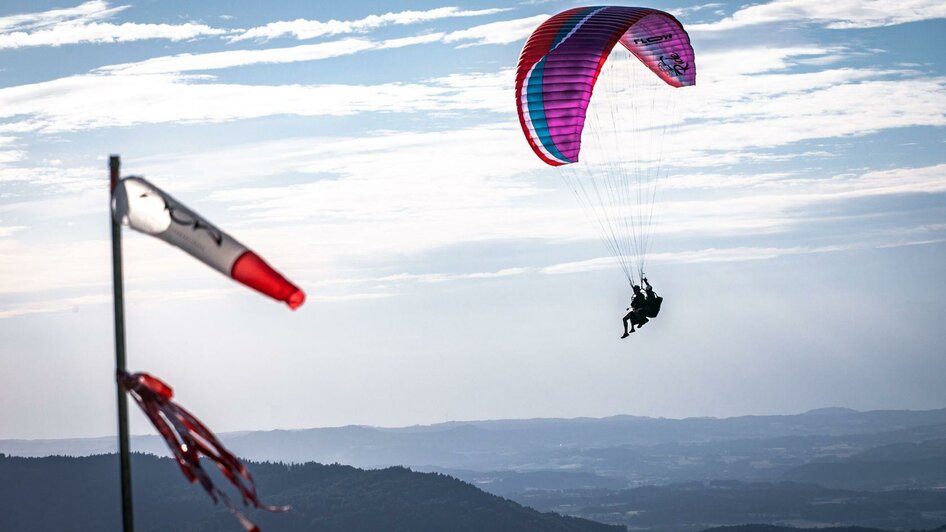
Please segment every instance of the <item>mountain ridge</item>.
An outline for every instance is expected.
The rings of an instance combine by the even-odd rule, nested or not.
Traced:
[[[946,423],[946,408],[925,410],[882,410],[860,411],[839,407],[828,407],[799,414],[751,415],[720,418],[708,417],[670,418],[623,415],[601,417],[507,419],[474,421],[452,421],[427,425],[414,425],[403,427],[376,427],[364,425],[294,429],[244,430],[219,433],[225,443],[236,448],[252,440],[264,441],[277,436],[284,440],[317,435],[322,443],[344,438],[346,448],[368,439],[381,440],[382,444],[397,444],[397,439],[408,440],[424,435],[441,437],[481,435],[493,445],[508,443],[503,436],[540,447],[552,438],[559,445],[588,445],[600,447],[622,445],[652,445],[669,442],[687,443],[767,437],[817,435],[864,434],[881,431],[904,430],[919,426]],[[44,456],[59,455],[84,456],[117,451],[114,435],[87,438],[47,439],[0,439],[0,452],[17,456]],[[157,435],[132,435],[134,450],[164,455],[163,443]],[[256,452],[248,454],[255,459],[344,461],[345,456],[324,456],[268,457]],[[353,465],[383,465],[358,462]]]

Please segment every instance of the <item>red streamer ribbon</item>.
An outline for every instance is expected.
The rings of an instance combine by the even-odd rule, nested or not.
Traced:
[[[240,512],[227,495],[216,486],[201,465],[200,460],[201,454],[213,461],[224,475],[240,492],[244,505],[249,505],[272,512],[285,512],[289,510],[288,506],[272,506],[262,503],[257,496],[255,482],[244,465],[220,443],[216,436],[200,421],[184,408],[172,401],[173,391],[166,383],[146,373],[130,373],[118,371],[117,378],[119,385],[132,396],[165,440],[186,478],[192,483],[199,483],[208,493],[215,503],[222,501],[248,532],[260,532],[259,528]]]

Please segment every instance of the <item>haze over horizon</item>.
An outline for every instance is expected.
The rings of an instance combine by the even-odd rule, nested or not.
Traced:
[[[516,62],[526,36],[549,15],[580,4],[569,2],[358,2],[317,6],[294,0],[267,6],[209,2],[11,1],[0,9],[0,439],[78,438],[116,433],[106,165],[109,152],[122,155],[124,175],[143,175],[241,240],[306,290],[310,300],[295,313],[243,288],[159,241],[124,231],[129,369],[153,373],[172,385],[180,402],[219,432],[365,425],[395,427],[459,420],[641,416],[677,418],[791,414],[827,407],[928,410],[946,407],[946,326],[946,85],[946,11],[943,2],[919,0],[907,11],[892,2],[774,0],[751,5],[660,1],[650,6],[673,12],[690,31],[699,71],[677,132],[649,276],[666,302],[659,318],[627,340],[618,340],[629,292],[590,219],[555,172],[534,158],[519,129],[512,87]],[[131,433],[152,434],[146,420],[134,409]]]
[[[401,425],[377,425],[357,424],[285,428],[278,427],[259,429],[238,429],[219,433],[223,436],[253,432],[303,431],[312,430],[358,428],[367,428],[385,430],[428,428],[446,425],[457,425],[499,422],[566,421],[578,421],[585,420],[600,421],[617,418],[627,417],[663,421],[681,421],[705,419],[722,421],[743,418],[762,417],[792,416],[819,413],[831,413],[835,411],[846,411],[863,413],[888,411],[886,410],[860,411],[843,407],[823,407],[796,413],[748,414],[721,417],[709,416],[695,416],[675,418],[662,417],[640,416],[632,414],[616,414],[600,417],[579,416],[566,418],[560,417],[475,419],[460,419],[434,422],[423,424]],[[21,440],[32,441],[113,438],[115,433],[71,438],[0,438],[0,441],[12,441]],[[152,437],[157,441],[157,435],[145,427],[142,432],[130,434],[133,438]],[[945,408],[922,410],[906,410],[910,412],[926,412],[942,410]]]

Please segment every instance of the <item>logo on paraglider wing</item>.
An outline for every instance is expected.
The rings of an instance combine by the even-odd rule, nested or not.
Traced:
[[[653,36],[638,38],[633,39],[633,44],[651,44],[660,42],[672,39],[673,35],[671,32],[667,34],[657,35]]]
[[[659,68],[665,73],[682,77],[689,68],[689,63],[682,59],[678,53],[674,52],[669,54],[669,56],[659,56]]]

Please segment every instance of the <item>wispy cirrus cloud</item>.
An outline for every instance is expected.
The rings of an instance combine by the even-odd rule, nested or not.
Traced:
[[[111,296],[105,292],[100,294],[71,297],[29,301],[3,305],[0,309],[0,320],[5,319],[37,314],[45,314],[66,312],[90,305],[102,305],[111,301]]]
[[[838,83],[830,86],[801,88],[806,82],[803,76],[764,76],[770,80],[781,79],[790,85],[799,82],[790,92],[782,93],[785,88],[771,92],[767,97],[740,98],[711,91],[704,92],[703,109],[694,108],[694,116],[701,118],[697,122],[680,128],[673,136],[675,142],[680,146],[701,147],[694,158],[681,153],[676,161],[683,165],[702,165],[707,162],[699,156],[723,153],[730,157],[748,151],[786,145],[812,139],[840,138],[868,134],[884,130],[914,126],[946,126],[946,77],[896,79],[897,72],[874,72],[872,78],[856,82]],[[864,102],[899,102],[895,105],[865,105]],[[817,80],[809,78],[808,83],[817,84]],[[712,124],[700,121],[719,121]]]
[[[428,34],[416,36],[379,41],[357,38],[349,38],[315,44],[257,50],[235,50],[198,54],[182,54],[158,57],[138,62],[105,66],[98,69],[99,72],[121,74],[161,74],[208,71],[260,64],[280,64],[320,60],[351,55],[367,51],[400,48],[408,46],[440,41],[444,34]]]
[[[101,168],[81,167],[69,167],[55,161],[33,161],[32,165],[21,167],[10,163],[29,161],[28,154],[24,151],[14,152],[18,155],[5,161],[1,150],[0,152],[0,185],[7,183],[27,183],[35,187],[51,187],[60,192],[75,193],[97,188],[97,183],[101,178]],[[5,206],[0,208],[0,212],[11,207]]]
[[[24,150],[12,150],[8,149],[6,150],[0,149],[0,182],[4,182],[3,171],[3,165],[19,161],[26,159],[27,155]]]
[[[769,260],[791,255],[825,253],[867,248],[869,246],[846,244],[848,245],[810,246],[798,246],[785,248],[771,247],[754,247],[710,248],[688,251],[649,254],[647,261],[651,264],[680,264],[738,262]],[[618,267],[613,257],[599,257],[592,259],[556,264],[539,269],[538,273],[549,275],[558,275],[617,269]]]
[[[680,166],[706,166],[729,164],[757,156],[760,150],[816,139],[833,139],[870,134],[880,131],[917,125],[936,127],[946,125],[946,78],[927,71],[907,68],[853,68],[836,65],[848,58],[849,52],[843,49],[811,46],[788,46],[737,49],[706,53],[700,57],[701,80],[695,87],[683,89],[677,99],[678,120],[685,122],[672,133],[673,145],[681,147],[675,154],[674,164]],[[806,61],[819,59],[815,69]],[[879,106],[870,102],[886,102]]]
[[[534,31],[536,27],[549,18],[549,15],[536,15],[536,16],[510,20],[499,21],[476,26],[462,30],[451,32],[445,35],[443,41],[449,43],[461,43],[459,47],[493,44],[507,44],[519,41],[523,41]]]
[[[307,283],[307,287],[317,291],[307,299],[324,303],[383,299],[402,295],[398,288],[411,283],[439,283],[485,281],[531,275],[565,275],[619,269],[613,257],[599,257],[592,259],[539,266],[508,267],[498,270],[455,273],[415,273],[403,272],[389,275],[346,278],[323,278]],[[681,251],[654,253],[649,256],[649,264],[654,265],[748,262],[771,260],[791,256],[832,253],[872,249],[885,249],[946,243],[942,233],[943,227],[930,228],[921,226],[905,232],[901,240],[894,242],[848,242],[816,246],[762,247],[758,246],[716,247]],[[44,314],[76,311],[91,306],[103,305],[111,302],[111,294],[99,288],[94,294],[30,300],[0,306],[0,320],[34,314]],[[141,288],[127,290],[128,297],[147,305],[172,301],[206,300],[237,296],[252,297],[241,287],[169,289]],[[929,238],[917,239],[918,234],[931,233]],[[162,272],[155,272],[160,279]]]
[[[105,76],[92,74],[76,76],[36,84],[0,89],[0,120],[15,120],[7,124],[0,124],[0,131],[11,129],[49,133],[75,131],[90,128],[124,127],[142,124],[220,122],[284,114],[302,116],[338,116],[370,112],[395,112],[506,111],[510,105],[496,94],[505,83],[497,83],[495,78],[505,78],[505,74],[466,76],[472,80],[493,80],[488,85],[464,86],[457,82],[464,76],[453,76],[414,83],[385,83],[374,85],[249,85],[214,83],[202,83],[192,78],[171,74]]]
[[[712,10],[717,11],[721,8],[725,7],[726,3],[708,3],[699,5],[676,8],[667,11],[679,18],[706,10]]]
[[[174,25],[166,24],[149,24],[127,23],[119,24],[100,23],[82,24],[61,24],[56,27],[32,32],[19,32],[0,34],[0,49],[5,49],[41,46],[58,46],[82,43],[113,43],[157,39],[176,41],[187,40],[199,37],[225,34],[228,30],[213,28],[204,24],[188,23]]]
[[[468,10],[453,6],[446,6],[422,11],[411,10],[373,15],[354,20],[333,20],[324,21],[305,19],[273,22],[262,26],[251,28],[228,39],[232,42],[254,39],[265,40],[288,36],[302,40],[334,35],[364,33],[390,25],[409,25],[445,19],[484,16],[509,11],[509,8],[494,8],[475,10]]]
[[[404,283],[435,283],[486,280],[534,274],[560,274],[614,268],[613,258],[607,257],[540,267],[510,266],[496,270],[452,273],[382,273],[346,280],[332,277],[354,265],[376,271],[390,267],[390,257],[423,253],[459,243],[527,239],[559,241],[597,239],[594,229],[566,191],[550,182],[546,190],[519,177],[531,171],[530,158],[500,148],[514,143],[519,132],[512,128],[478,128],[473,130],[441,133],[390,133],[365,138],[276,141],[201,153],[165,155],[143,163],[142,170],[159,180],[205,164],[229,176],[288,172],[330,174],[334,177],[301,184],[220,189],[213,180],[180,190],[172,183],[167,187],[198,209],[209,204],[225,205],[230,216],[218,222],[269,259],[302,280],[312,279],[326,301],[392,296],[392,288]],[[665,202],[658,232],[665,235],[759,235],[815,223],[807,213],[852,199],[903,194],[946,194],[946,164],[836,175],[818,179],[784,179],[772,174],[752,184],[752,192]],[[47,245],[27,245],[15,238],[28,236],[24,227],[12,227],[0,235],[0,252],[12,259],[0,264],[0,293],[25,295],[53,290],[100,290],[107,282],[106,270],[76,265],[107,263],[107,242],[93,241]],[[943,225],[917,227],[915,231],[888,235],[860,234],[847,236],[842,243],[816,246],[745,246],[691,249],[651,254],[650,263],[726,262],[770,259],[790,255],[905,245],[943,240]],[[144,288],[167,282],[226,283],[223,279],[146,236],[126,241],[129,285]],[[57,312],[95,302],[71,296],[0,308],[0,318],[40,312]],[[497,159],[484,160],[470,145],[480,145]],[[194,297],[219,297],[226,293],[196,291]],[[315,238],[300,246],[300,235],[318,234]],[[435,160],[423,157],[432,150],[444,156]],[[70,256],[69,265],[56,258]]]
[[[311,60],[387,47],[400,47],[440,39],[435,35],[378,42],[356,39],[287,48],[162,57],[142,62],[104,67],[99,74],[80,75],[41,83],[0,89],[0,119],[7,119],[0,132],[40,130],[49,132],[150,123],[215,122],[282,114],[313,115],[340,115],[376,111],[395,112],[481,110],[513,112],[507,96],[512,84],[512,70],[439,78],[418,82],[369,85],[245,85],[210,82],[178,73],[271,61],[284,62]],[[766,49],[743,49],[706,54],[701,58],[702,83],[687,89],[680,116],[694,125],[681,127],[678,137],[687,141],[678,143],[711,154],[714,149],[735,157],[740,148],[770,147],[807,139],[837,137],[913,125],[943,125],[946,121],[946,79],[908,70],[893,70],[834,68],[796,73],[789,70],[796,58],[843,56],[843,51],[812,47],[790,47]],[[870,101],[884,101],[886,105],[863,105]]]
[[[494,8],[471,10],[449,6],[420,11],[412,10],[371,15],[355,20],[335,20],[323,21],[304,19],[275,22],[245,30],[220,28],[194,22],[179,24],[158,24],[127,22],[119,24],[103,22],[132,7],[127,5],[112,7],[105,0],[91,0],[75,7],[0,17],[0,50],[39,46],[58,46],[83,43],[111,43],[158,39],[178,41],[210,36],[227,36],[229,43],[250,40],[264,41],[287,36],[302,40],[339,35],[362,34],[388,26],[403,26],[454,18],[466,18],[484,16],[505,12],[511,8]],[[525,37],[528,23],[548,17],[540,16],[523,19],[495,22],[449,33],[439,33],[437,38],[420,36],[368,44],[382,48],[399,47],[396,42],[427,42],[444,39],[448,42],[475,41],[465,45],[484,44],[505,44]],[[278,51],[230,51],[217,53],[179,56],[175,58],[183,71],[225,68],[245,64],[286,62],[279,57],[295,54],[304,62],[307,53],[319,58],[335,56],[318,56],[331,47],[291,48]],[[170,58],[159,58],[158,61],[135,65],[140,70],[155,69],[157,64],[175,64]],[[351,46],[347,53],[362,51],[358,44],[370,43],[364,40],[343,41]],[[239,63],[237,57],[245,57],[247,62]]]
[[[57,9],[40,12],[28,13],[0,17],[0,32],[21,31],[39,29],[65,23],[88,23],[108,18],[126,9],[131,6],[109,7],[108,2],[101,0],[91,0],[72,8]]]
[[[776,0],[768,3],[751,5],[739,9],[730,16],[716,22],[703,24],[692,24],[687,26],[688,31],[724,31],[753,25],[801,21],[820,24],[832,29],[868,28],[893,25],[938,18],[946,18],[946,3],[938,0],[910,0],[906,1],[888,0],[842,0],[827,2],[819,0]]]
[[[103,21],[129,8],[130,6],[109,7],[107,2],[100,0],[92,0],[73,8],[63,9],[9,16],[0,18],[0,49],[11,49],[41,46],[58,46],[83,43],[111,43],[158,39],[178,41],[207,36],[215,36],[227,34],[229,30],[192,22],[180,24],[156,24],[127,22],[116,24]]]
[[[412,281],[426,283],[439,283],[464,280],[471,280],[494,279],[522,275],[534,271],[530,268],[520,267],[514,267],[512,268],[507,268],[496,271],[448,274],[444,273],[415,274],[407,273],[401,273],[372,279],[371,282],[395,282]]]
[[[455,243],[507,238],[564,240],[596,237],[593,224],[573,224],[588,219],[558,183],[556,172],[547,168],[543,173],[528,154],[516,149],[519,132],[515,128],[493,127],[437,133],[396,133],[324,142],[297,140],[240,149],[254,165],[233,172],[266,172],[326,175],[334,177],[299,185],[239,188],[212,192],[211,198],[230,206],[231,212],[244,214],[243,223],[311,224],[320,227],[320,256],[328,257],[352,241],[365,242],[356,252],[378,257],[399,251],[415,253]],[[745,180],[733,175],[724,194],[700,194],[689,199],[678,193],[685,189],[700,190],[721,180],[720,176],[682,175],[670,181],[676,185],[673,201],[660,201],[661,223],[654,229],[661,234],[737,235],[784,232],[810,222],[807,211],[860,198],[913,194],[946,194],[946,165],[917,167],[802,178],[784,174],[752,176]],[[213,166],[228,157],[223,152],[193,155],[174,163],[185,167]],[[153,173],[173,175],[175,171],[164,163],[151,169]],[[433,150],[445,156],[441,164],[423,156]],[[482,146],[489,159],[467,148],[471,145]],[[390,236],[380,241],[369,236],[378,230]],[[461,176],[451,170],[454,166],[466,169]],[[532,175],[552,181],[523,180]],[[293,154],[287,158],[264,154]]]
[[[940,237],[931,239],[917,240],[908,240],[892,243],[862,242],[817,246],[765,247],[746,246],[727,248],[709,248],[687,251],[657,253],[651,254],[648,258],[649,264],[686,264],[742,262],[770,260],[788,256],[830,253],[871,249],[884,249],[944,243],[946,239]],[[556,264],[538,269],[538,273],[550,275],[570,274],[604,270],[617,269],[618,267],[613,257],[601,257],[593,259]]]
[[[108,247],[105,241],[84,241],[65,244],[43,245],[27,244],[30,234],[27,228],[19,228],[5,236],[0,235],[0,253],[5,258],[0,263],[0,293],[6,294],[39,292],[61,288],[86,288],[105,285],[107,278],[86,268],[62,268],[63,257],[68,257],[75,264],[96,264],[96,261],[107,260]]]
[[[733,164],[744,160],[771,161],[813,156],[812,150],[777,154],[764,151],[812,139],[842,138],[895,128],[920,125],[939,126],[946,124],[946,79],[908,70],[829,68],[792,72],[798,59],[845,55],[843,50],[798,46],[766,49],[743,49],[704,54],[701,65],[703,82],[696,87],[681,90],[684,122],[669,138],[676,151],[664,159],[678,167],[709,167]],[[156,69],[172,71],[164,74],[130,74],[125,65],[103,74],[88,74],[0,90],[0,132],[7,132],[5,157],[10,164],[22,161],[24,154],[15,147],[15,135],[25,132],[54,133],[145,124],[222,122],[283,114],[302,116],[335,116],[362,113],[436,113],[489,112],[507,116],[510,127],[515,125],[514,109],[509,100],[513,77],[510,69],[489,73],[454,75],[409,83],[386,83],[370,85],[248,85],[220,83],[173,72],[187,65],[177,63]],[[54,168],[35,174],[82,188],[83,173],[63,181],[70,173]],[[492,157],[504,152],[521,156],[521,140],[512,135],[508,144],[497,146]],[[325,56],[350,47],[320,42],[308,57]],[[15,181],[28,174],[11,167],[0,170],[0,180]],[[284,58],[291,61],[299,51],[294,49]],[[703,179],[702,187],[719,186]],[[219,64],[232,64],[226,55]],[[863,105],[872,100],[885,105]],[[206,57],[197,63],[211,64]],[[690,185],[699,186],[699,176]],[[185,60],[171,55],[173,62]]]
[[[103,66],[97,71],[108,73],[145,74],[178,73],[216,70],[260,64],[281,64],[311,61],[347,56],[370,51],[402,48],[415,45],[439,43],[459,44],[460,47],[491,44],[506,44],[525,39],[537,25],[546,19],[547,15],[490,23],[452,32],[434,32],[404,37],[381,40],[353,37],[313,44],[255,50],[231,50],[198,54],[182,54],[158,57],[138,62]]]
[[[0,239],[8,237],[18,231],[19,231],[25,228],[22,226],[0,226]]]
[[[0,319],[11,318],[35,314],[45,314],[75,311],[92,306],[111,304],[113,296],[109,290],[103,290],[98,293],[86,295],[35,300],[0,307]],[[202,289],[134,289],[126,291],[126,297],[132,298],[144,304],[165,303],[173,301],[190,301],[214,299],[244,293],[238,288]]]

